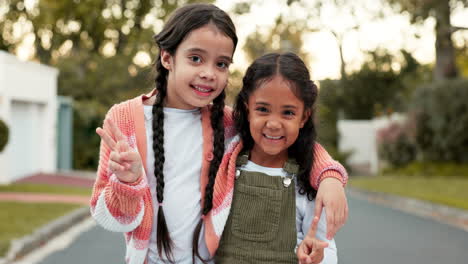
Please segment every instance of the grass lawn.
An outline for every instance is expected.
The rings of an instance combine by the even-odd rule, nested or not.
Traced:
[[[90,196],[93,188],[79,187],[68,186],[50,185],[43,184],[21,183],[14,183],[16,184],[4,185],[0,185],[0,192],[24,192],[39,193],[62,194],[79,195]]]
[[[75,209],[80,207],[80,205],[68,204],[36,203],[33,204],[29,203],[5,202],[0,202],[0,256],[4,256],[9,248],[11,239],[18,238],[30,234],[37,229],[49,222]]]
[[[445,205],[464,209],[468,210],[468,178],[442,177],[435,177],[397,176],[380,176],[376,177],[350,177],[350,186],[371,191],[382,192],[415,198]]]

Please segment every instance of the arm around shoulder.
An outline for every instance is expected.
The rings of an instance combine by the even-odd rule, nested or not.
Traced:
[[[329,154],[319,143],[314,143],[314,163],[311,171],[310,180],[311,186],[317,189],[322,181],[328,178],[334,178],[341,182],[343,188],[346,184],[348,179],[348,175],[346,169],[337,161],[332,158]]]

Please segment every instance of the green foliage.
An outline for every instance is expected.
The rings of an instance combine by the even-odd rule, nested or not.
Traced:
[[[412,105],[417,117],[416,143],[424,161],[448,161],[460,163],[468,163],[468,100],[468,80],[464,79],[442,81],[433,83],[419,87],[415,92]]]
[[[325,80],[320,82],[320,89],[318,101],[319,135],[321,141],[327,143],[326,145],[336,146],[337,135],[336,122],[340,119],[371,119],[374,117],[387,114],[392,112],[405,110],[408,101],[413,88],[417,84],[427,79],[428,73],[428,69],[418,64],[417,62],[408,52],[402,51],[403,63],[399,71],[393,69],[392,66],[396,59],[387,54],[378,51],[370,53],[367,61],[360,70],[347,76],[347,78],[340,80]]]
[[[371,119],[377,116],[385,115],[397,111],[405,110],[414,86],[431,77],[428,68],[419,64],[408,52],[402,51],[401,55],[403,61],[399,70],[394,70],[392,66],[397,59],[381,51],[377,51],[369,54],[368,60],[359,71],[348,75],[341,80],[325,80],[320,82],[320,89],[318,101],[317,115],[318,133],[319,141],[328,149],[337,149],[338,139],[337,120],[342,119]],[[412,160],[415,154],[414,148],[406,138],[399,138],[388,145],[383,146],[382,151],[383,155],[400,165],[404,164]],[[398,152],[404,150],[406,155],[399,155]],[[343,159],[347,155],[341,155]]]
[[[295,21],[293,22],[287,21],[281,16],[276,19],[276,24],[266,35],[261,33],[257,30],[249,36],[247,38],[244,48],[245,53],[251,62],[266,53],[273,52],[293,52],[303,59],[308,66],[308,54],[302,50],[303,41],[302,39],[303,31],[305,28],[303,21]]]
[[[405,166],[398,168],[387,168],[382,171],[382,174],[386,175],[405,176],[413,176],[436,177],[459,177],[468,178],[468,164],[459,164],[451,162],[415,162],[410,163]]]
[[[434,79],[439,80],[455,78],[458,76],[458,71],[455,59],[453,43],[451,36],[457,29],[451,25],[451,14],[456,8],[468,6],[468,0],[387,0],[388,3],[400,12],[403,12],[409,15],[412,23],[423,23],[427,18],[431,17],[435,19],[436,23],[435,31],[436,43],[436,64],[434,68]]]
[[[339,108],[339,97],[338,93],[339,89],[339,81],[335,80],[325,80],[320,82],[320,86],[317,109],[315,117],[316,119],[318,135],[318,141],[320,142],[328,148],[332,147],[337,148],[338,144],[338,135],[337,124],[339,112],[342,111]]]
[[[97,169],[99,144],[100,140],[95,130],[98,126],[102,126],[102,121],[106,113],[113,104],[129,99],[135,96],[148,92],[153,84],[151,77],[151,68],[141,68],[132,64],[130,57],[124,56],[103,57],[96,54],[89,54],[82,52],[75,52],[73,56],[68,57],[61,59],[57,65],[61,69],[59,77],[59,94],[74,97],[73,113],[74,117],[74,162],[73,167],[83,169]]]
[[[380,158],[390,163],[394,167],[401,167],[415,160],[417,151],[415,145],[414,140],[411,136],[412,131],[409,131],[409,128],[413,128],[406,124],[402,124],[395,122],[386,127],[382,129],[377,132],[378,152]]]
[[[333,80],[326,80],[321,82],[317,110],[315,116],[315,123],[317,124],[318,142],[323,145],[332,157],[339,162],[350,172],[351,168],[347,162],[348,157],[353,153],[351,152],[342,152],[338,151],[338,139],[339,137],[337,127],[338,116],[339,114],[337,110],[332,106],[336,106],[338,97],[336,93],[338,91],[337,86],[339,85],[339,81]]]
[[[9,129],[5,122],[4,121],[0,119],[0,152],[2,152],[6,145],[7,145],[9,137]]]
[[[468,76],[468,40],[465,40],[464,45],[456,50],[456,58],[458,67],[460,71],[460,75],[463,77],[467,78]]]
[[[29,25],[34,36],[35,59],[59,69],[58,91],[60,95],[71,96],[74,101],[74,154],[74,169],[96,169],[98,160],[99,138],[95,132],[96,127],[101,126],[106,112],[114,104],[149,91],[154,86],[150,69],[139,66],[135,61],[136,54],[140,52],[145,53],[154,58],[158,51],[153,42],[152,36],[161,30],[161,23],[174,9],[183,4],[197,2],[214,2],[212,1],[176,0],[172,1],[128,0],[117,1],[87,0],[66,1],[46,0],[39,0],[33,8],[25,8],[24,0],[0,1],[0,10],[6,11],[4,16],[0,18],[0,48],[14,53],[25,37],[13,38],[14,23],[21,21]]]
[[[397,70],[392,67],[396,62],[397,58],[391,56],[380,50],[373,52],[369,52],[367,60],[359,71],[350,74],[345,78],[339,81],[332,81],[328,80],[321,82],[321,87],[319,100],[326,109],[321,112],[330,112],[327,117],[331,117],[334,121],[338,119],[338,113],[340,113],[340,118],[364,120],[371,119],[376,116],[384,115],[396,111],[402,111],[406,109],[406,105],[415,84],[427,79],[427,75],[428,70],[420,65],[408,52],[402,51],[402,56],[403,60],[401,68]],[[335,91],[328,91],[331,89]]]
[[[237,95],[241,89],[242,88],[242,84],[243,72],[242,72],[238,70],[235,70],[230,73],[228,86],[225,90],[226,94],[225,104],[229,106],[233,107]]]

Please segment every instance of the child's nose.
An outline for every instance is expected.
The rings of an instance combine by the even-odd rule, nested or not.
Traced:
[[[270,129],[277,129],[281,127],[281,124],[278,119],[275,118],[271,118],[267,120],[266,127]]]
[[[200,78],[205,79],[211,80],[215,78],[215,72],[213,68],[208,66],[201,69],[201,70],[199,74]]]

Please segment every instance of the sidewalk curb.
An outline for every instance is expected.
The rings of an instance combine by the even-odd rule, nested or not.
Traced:
[[[90,210],[88,206],[74,210],[70,213],[63,216],[35,230],[33,234],[27,235],[21,238],[12,240],[10,248],[6,254],[6,258],[0,258],[0,264],[6,264],[29,253],[35,249],[40,247],[46,243],[52,238],[65,231],[72,226],[90,216]]]
[[[347,187],[347,193],[354,197],[364,199],[374,203],[385,205],[397,210],[403,211],[408,213],[426,218],[428,218],[454,226],[468,232],[468,210],[460,209],[411,198],[403,197],[385,193],[369,191],[353,187]]]

